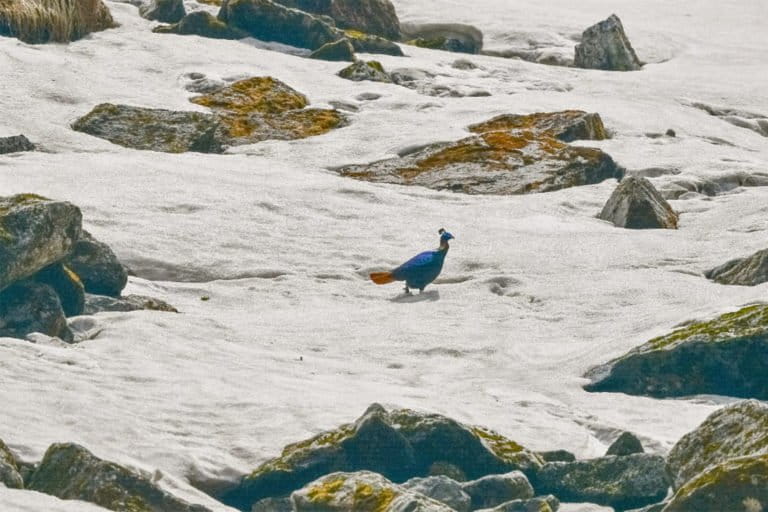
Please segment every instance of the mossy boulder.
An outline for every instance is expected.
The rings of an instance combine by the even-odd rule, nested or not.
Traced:
[[[83,284],[77,275],[68,266],[58,263],[43,269],[34,276],[34,281],[47,285],[53,289],[59,297],[63,311],[67,317],[79,315],[83,313],[85,301],[85,290]]]
[[[677,214],[647,178],[636,176],[627,176],[622,180],[605,205],[598,218],[608,221],[619,227],[631,229],[677,229],[679,219]]]
[[[52,445],[30,478],[27,488],[63,499],[72,499],[90,502],[115,512],[209,512],[209,509],[199,505],[191,505],[161,489],[148,479],[117,464],[100,459],[81,446],[72,443]]]
[[[142,5],[139,9],[140,15],[146,19],[166,23],[176,23],[182,20],[186,14],[186,12],[183,0],[150,0],[149,3]]]
[[[337,26],[343,29],[352,29],[393,40],[398,40],[400,36],[400,24],[394,5],[388,0],[275,0],[280,4],[314,14],[326,16],[332,19]]]
[[[444,416],[418,413],[410,410],[387,411],[375,403],[356,422],[285,447],[281,456],[266,462],[250,474],[243,477],[239,485],[222,496],[221,501],[242,510],[249,510],[252,504],[264,498],[285,495],[324,475],[334,472],[374,471],[395,482],[403,482],[414,477],[428,476],[436,464],[451,464],[469,478],[477,478],[490,474],[504,473],[517,469],[533,471],[541,466],[541,460],[531,452],[510,440],[492,431],[478,427],[468,427]]]
[[[353,81],[370,81],[388,83],[392,83],[392,79],[386,72],[381,64],[377,61],[365,61],[359,60],[338,72],[338,76],[345,79]]]
[[[598,115],[577,111],[501,116],[470,127],[474,135],[456,142],[433,144],[412,152],[405,156],[364,165],[345,166],[336,170],[343,175],[357,179],[376,182],[423,186],[428,188],[475,194],[521,194],[552,191],[570,187],[597,183],[604,180],[623,176],[624,170],[614,162],[612,158],[598,149],[569,145],[565,142],[588,136],[598,140],[606,138],[606,132]]]
[[[35,147],[28,138],[23,135],[16,135],[18,136],[0,137],[0,155],[19,152],[32,151],[36,148]]]
[[[144,310],[161,312],[178,313],[176,308],[162,300],[150,297],[138,295],[128,295],[120,297],[114,297],[99,295],[86,294],[85,301],[84,314],[91,315],[106,312],[125,312],[140,311]]]
[[[630,432],[623,432],[609,447],[605,455],[625,456],[640,453],[644,453],[644,449],[640,440],[635,435]]]
[[[1,439],[0,441],[0,485],[5,485],[5,487],[13,489],[22,489],[24,486],[24,482],[19,470],[16,459],[13,454]]]
[[[21,281],[3,290],[0,294],[0,337],[25,338],[29,333],[37,332],[71,342],[75,339],[67,324],[65,315],[59,297],[54,289],[47,285],[30,281]]]
[[[620,510],[639,507],[661,501],[667,494],[669,487],[669,480],[665,470],[665,459],[660,456],[645,454],[635,454],[626,456],[611,456],[588,460],[547,463],[536,475],[534,486],[538,492],[556,495],[561,501],[578,502],[589,502],[613,507]]]
[[[656,338],[634,349],[625,355],[589,371],[586,376],[593,381],[584,388],[589,391],[602,392],[618,392],[656,397],[671,397],[701,394],[715,394],[746,398],[768,399],[768,380],[765,376],[765,369],[768,364],[768,304],[748,306],[738,311],[726,314],[710,321],[693,323],[664,336]]]
[[[724,264],[705,273],[705,277],[721,284],[730,285],[753,286],[759,285],[768,282],[768,248],[745,258],[734,259]]]
[[[230,26],[225,23],[206,11],[195,11],[187,15],[177,23],[155,27],[152,32],[164,34],[191,35],[216,39],[233,40],[242,39],[250,35],[246,32]]]
[[[576,67],[591,69],[618,71],[630,71],[639,70],[642,66],[624,30],[621,20],[615,14],[584,31],[580,44],[576,45],[574,63]]]
[[[572,452],[565,450],[551,450],[553,451],[536,452],[541,457],[543,461],[548,462],[572,462],[576,460],[576,456]]]
[[[534,496],[533,488],[525,475],[518,470],[504,474],[490,475],[471,481],[462,484],[462,490],[470,496],[472,510],[483,508],[491,508],[513,500],[529,499]]]
[[[354,62],[355,60],[354,48],[349,39],[344,38],[327,44],[326,44],[313,52],[310,56],[310,58],[329,61],[345,61]]]
[[[66,265],[78,276],[84,287],[86,293],[119,297],[127,282],[127,272],[114,253],[108,245],[96,239],[87,231],[83,231],[76,243],[71,254],[65,261]]]
[[[27,43],[34,44],[53,42],[63,43],[78,40],[91,33],[115,27],[116,25],[106,4],[101,0],[27,0],[23,1],[0,0],[0,36],[15,37]]]
[[[673,481],[673,487],[678,488],[708,467],[719,464],[733,458],[768,454],[768,404],[755,400],[747,400],[721,408],[710,416],[698,427],[680,439],[671,451],[667,460],[667,467]]]

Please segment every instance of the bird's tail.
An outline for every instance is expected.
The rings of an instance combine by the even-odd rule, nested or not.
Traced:
[[[393,277],[391,272],[376,272],[370,274],[370,278],[375,284],[382,285],[394,282],[395,278]]]

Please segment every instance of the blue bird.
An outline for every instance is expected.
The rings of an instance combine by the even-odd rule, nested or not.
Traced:
[[[380,285],[387,284],[397,281],[406,281],[405,292],[409,294],[411,288],[417,289],[421,292],[438,277],[441,272],[445,258],[449,249],[448,241],[455,238],[452,234],[440,228],[440,245],[438,250],[422,252],[390,272],[379,272],[370,274],[370,279],[375,283]]]

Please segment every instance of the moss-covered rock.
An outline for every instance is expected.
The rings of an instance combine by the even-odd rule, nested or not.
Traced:
[[[387,39],[355,30],[345,30],[344,34],[350,41],[355,51],[360,53],[383,54],[395,56],[405,56],[399,45]]]
[[[60,300],[63,311],[67,317],[79,315],[83,313],[85,301],[85,290],[83,284],[77,275],[68,266],[58,263],[45,268],[36,274],[33,279],[37,282],[50,286],[56,293]]]
[[[338,72],[338,76],[345,79],[353,81],[371,81],[387,83],[391,83],[392,79],[386,72],[381,64],[376,61],[364,61],[360,60],[347,67]]]
[[[667,467],[673,481],[673,487],[679,488],[696,475],[709,467],[734,458],[768,454],[768,405],[755,400],[748,400],[724,407],[711,415],[698,427],[678,441],[668,456]]]
[[[127,272],[114,253],[108,245],[96,239],[87,231],[83,231],[76,243],[71,254],[65,261],[66,265],[77,275],[83,284],[86,293],[119,297],[127,282]]]
[[[615,14],[584,31],[580,44],[576,46],[574,63],[577,67],[593,69],[620,71],[631,71],[640,69],[642,66],[626,34],[619,18]]]
[[[0,0],[0,36],[11,36],[32,44],[75,41],[93,32],[97,32],[116,26],[109,10],[102,0],[28,0],[22,1]]]
[[[159,21],[165,23],[176,23],[182,20],[186,14],[186,12],[183,0],[150,0],[149,3],[140,6],[139,11],[141,16],[149,20]]]
[[[101,460],[81,446],[69,443],[52,445],[31,477],[27,488],[55,496],[62,499],[73,499],[90,502],[116,512],[209,512],[209,509],[199,505],[191,505],[162,490],[148,479],[114,463]]]
[[[99,295],[86,294],[85,301],[84,314],[91,315],[104,312],[125,312],[140,311],[144,310],[161,312],[178,313],[176,308],[162,300],[150,297],[138,295],[128,295],[121,297],[114,297]]]
[[[586,375],[593,381],[585,387],[588,391],[607,392],[620,392],[658,397],[668,397],[701,394],[715,394],[739,397],[764,399],[768,398],[768,382],[764,370],[768,364],[768,304],[747,306],[738,311],[723,315],[711,321],[693,323],[664,336],[653,339],[615,360],[591,370]]]
[[[196,11],[187,15],[177,23],[155,27],[152,32],[166,34],[189,35],[218,39],[233,40],[242,39],[250,35],[244,31],[231,27],[208,12],[206,11]]]
[[[433,144],[402,157],[363,165],[346,166],[336,170],[343,175],[367,181],[424,186],[429,188],[475,194],[521,194],[551,191],[569,187],[597,183],[606,179],[622,177],[624,171],[609,156],[598,149],[568,145],[562,140],[572,140],[586,136],[601,139],[607,136],[598,115],[575,111],[503,116],[469,127],[476,135],[451,143]]]
[[[0,155],[19,152],[32,151],[36,148],[29,139],[23,135],[15,135],[17,136],[4,137],[0,137]]]
[[[67,325],[66,318],[58,295],[50,286],[32,281],[21,281],[0,292],[0,337],[12,337],[24,339],[30,333],[37,332],[50,336],[59,338],[67,342],[72,342],[74,338],[73,334]]]
[[[720,266],[705,273],[706,277],[721,284],[730,285],[755,286],[768,282],[768,248],[745,258],[734,259]]]
[[[338,27],[345,29],[352,29],[393,40],[398,40],[400,36],[400,25],[395,8],[389,0],[276,0],[276,2],[289,7],[299,9],[314,14],[330,17]]]
[[[408,44],[426,48],[462,53],[477,54],[483,49],[483,33],[477,28],[471,25],[455,23],[431,23],[429,24],[401,24],[401,30],[404,41]]]
[[[355,60],[354,48],[349,39],[344,38],[337,41],[325,44],[310,55],[310,58],[329,61],[343,61],[354,62]]]
[[[1,439],[0,441],[0,485],[4,485],[8,488],[15,489],[22,489],[24,486],[24,482],[19,470],[16,459],[13,454]]]

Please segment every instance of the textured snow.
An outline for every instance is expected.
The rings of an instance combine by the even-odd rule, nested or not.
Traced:
[[[463,137],[467,125],[501,114],[576,108],[600,113],[615,138],[595,144],[632,171],[659,166],[693,178],[768,171],[768,139],[690,106],[692,101],[768,115],[767,3],[754,1],[617,1],[395,0],[403,21],[472,23],[485,32],[487,49],[539,47],[569,55],[581,30],[616,11],[646,68],[636,73],[614,73],[547,66],[483,56],[467,57],[481,67],[467,72],[451,68],[452,61],[466,56],[406,47],[407,59],[376,55],[386,68],[409,67],[435,72],[437,84],[488,90],[490,98],[434,98],[396,85],[347,82],[334,75],[344,64],[320,62],[263,49],[264,44],[154,34],[132,5],[108,2],[120,26],[70,45],[29,46],[12,39],[0,39],[0,135],[23,133],[44,150],[0,158],[0,194],[31,192],[74,202],[83,209],[86,228],[109,245],[136,273],[125,292],[158,296],[179,308],[179,315],[146,312],[97,315],[96,338],[74,346],[0,338],[0,437],[26,461],[37,461],[53,441],[78,441],[102,457],[131,465],[191,501],[211,505],[187,483],[213,488],[231,482],[291,442],[358,417],[372,401],[436,412],[492,428],[535,450],[566,448],[583,457],[601,455],[622,429],[635,432],[650,451],[663,453],[727,399],[710,397],[669,400],[583,392],[583,372],[691,319],[704,319],[766,297],[767,287],[726,287],[707,281],[700,274],[730,259],[766,248],[768,188],[737,188],[725,195],[670,202],[681,214],[679,231],[620,230],[595,218],[615,186],[615,182],[526,197],[481,197],[358,182],[336,176],[327,167],[386,158],[415,145]],[[269,74],[305,93],[316,107],[338,100],[359,106],[349,126],[317,138],[240,147],[225,155],[173,155],[129,150],[71,130],[68,125],[100,102],[203,111],[189,102],[185,74],[199,71],[216,80]],[[369,271],[385,269],[437,244],[440,226],[456,235],[440,280],[423,295],[405,299],[396,285],[377,287],[365,279]],[[97,510],[30,493],[1,490],[0,505],[9,510]],[[355,98],[366,91],[382,95],[378,101],[359,102]],[[678,138],[648,138],[669,128],[675,128]],[[653,179],[657,187],[680,175]]]

